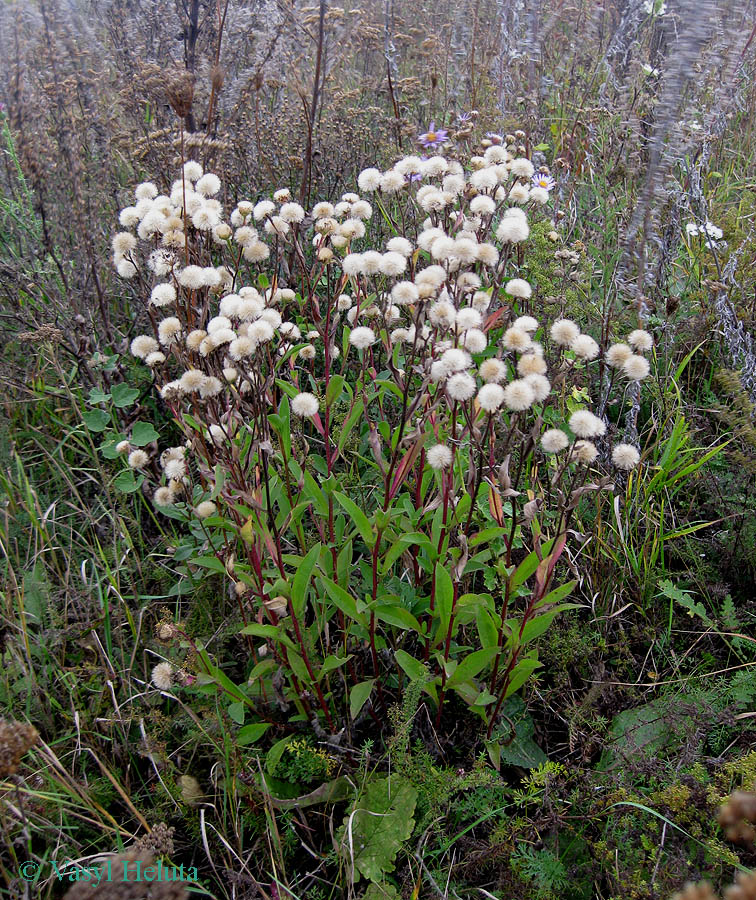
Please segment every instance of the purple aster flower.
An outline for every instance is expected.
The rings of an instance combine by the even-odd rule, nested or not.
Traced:
[[[405,179],[408,184],[416,183],[421,181],[423,177],[421,173],[411,173],[413,174],[406,175]]]
[[[461,124],[465,124],[471,121],[472,116],[470,112],[457,113],[457,121]]]
[[[431,121],[429,129],[426,133],[419,135],[418,141],[425,149],[436,149],[448,142],[448,131],[442,128],[436,129],[434,121]]]
[[[544,189],[548,191],[552,190],[555,185],[555,180],[549,175],[536,173],[532,178],[532,186]]]

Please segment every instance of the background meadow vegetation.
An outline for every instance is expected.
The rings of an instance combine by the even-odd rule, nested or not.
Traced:
[[[3,403],[0,407],[0,893],[11,898],[58,898],[72,886],[55,878],[50,859],[87,864],[110,852],[197,868],[191,895],[219,898],[668,898],[692,881],[685,897],[740,897],[754,897],[756,756],[756,298],[755,5],[751,0],[394,0],[338,6],[271,0],[7,0],[0,8],[0,179],[0,275]],[[546,203],[529,202],[527,241],[499,238],[501,209],[477,227],[501,253],[501,271],[476,263],[486,298],[464,300],[486,318],[486,350],[468,346],[480,370],[518,316],[534,316],[557,399],[519,417],[513,406],[489,422],[469,397],[448,403],[414,356],[421,319],[391,338],[391,300],[367,320],[376,345],[349,338],[354,319],[325,316],[343,291],[378,307],[394,282],[342,275],[343,248],[313,243],[314,205],[357,191],[372,205],[361,253],[402,234],[411,241],[411,276],[440,260],[418,241],[427,209],[390,193],[363,191],[359,173],[435,152],[460,163],[463,185],[448,203],[464,227],[492,145],[554,180]],[[134,338],[158,328],[151,280],[118,275],[111,243],[142,182],[168,196],[187,159],[219,177],[218,204],[263,231],[244,211],[285,188],[308,215],[288,233],[264,232],[271,258],[258,262],[192,226],[191,263],[208,269],[235,252],[234,283],[297,327],[247,375],[257,389],[196,409],[165,390],[163,362],[147,367],[130,351]],[[538,450],[540,426],[560,428],[584,405],[598,412],[609,433],[595,465],[558,464]],[[609,347],[639,328],[652,334],[651,373],[636,389],[603,366]],[[103,885],[72,888],[70,897],[182,897],[182,886]],[[576,320],[597,342],[596,362],[556,343],[549,328],[560,316]],[[192,483],[179,489],[167,473],[165,451],[190,439]],[[205,283],[175,307],[179,330],[189,331],[199,295],[216,316],[219,296]],[[638,447],[641,465],[624,472],[608,462],[618,439]],[[435,150],[417,142],[432,125],[448,134]],[[448,437],[455,463],[423,455]],[[419,397],[428,397],[426,420],[404,418]],[[168,514],[152,501],[159,485],[172,492]],[[220,386],[228,364],[200,362]],[[316,397],[321,423],[298,401],[303,392]]]

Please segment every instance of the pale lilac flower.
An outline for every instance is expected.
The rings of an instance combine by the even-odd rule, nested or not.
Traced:
[[[448,131],[442,128],[436,129],[435,123],[431,121],[430,126],[427,132],[419,135],[418,142],[426,149],[436,149],[448,142]]]

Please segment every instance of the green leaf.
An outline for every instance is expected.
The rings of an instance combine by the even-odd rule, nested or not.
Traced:
[[[236,724],[243,725],[244,722],[246,706],[243,702],[235,702],[230,704],[227,711],[230,717]]]
[[[379,605],[374,609],[376,618],[391,625],[405,629],[413,630],[420,633],[420,626],[416,618],[407,610],[403,607],[394,605],[384,606]]]
[[[454,686],[468,681],[477,675],[491,662],[498,651],[498,647],[488,647],[471,653],[460,662],[447,683],[450,688]]]
[[[476,624],[480,641],[483,648],[488,648],[498,646],[498,627],[491,613],[485,607],[479,607],[476,612]]]
[[[97,404],[103,402],[107,402],[110,398],[110,393],[104,391],[99,388],[95,387],[90,390],[88,399],[90,404]]]
[[[337,501],[349,516],[359,532],[363,540],[368,547],[372,548],[375,542],[375,537],[369,520],[359,507],[349,498],[340,492],[334,491],[333,495]]]
[[[384,873],[393,871],[396,857],[403,842],[409,839],[414,828],[414,813],[417,800],[417,791],[407,779],[396,775],[371,781],[352,809],[346,816],[337,836],[341,853],[355,881],[363,877],[375,882],[380,882]]]
[[[516,664],[512,671],[510,681],[506,693],[506,697],[516,692],[525,682],[530,676],[541,664],[535,657],[529,657],[521,660]]]
[[[402,649],[397,649],[394,654],[397,662],[402,669],[412,681],[426,681],[429,674],[428,668],[420,661],[416,659]]]
[[[286,747],[295,737],[295,735],[288,735],[275,743],[270,749],[266,755],[265,769],[269,774],[273,775]]]
[[[295,616],[301,620],[305,610],[307,592],[314,568],[317,563],[321,550],[322,545],[318,541],[310,550],[298,568],[293,580],[292,589],[292,605]]]
[[[318,681],[330,672],[344,665],[348,660],[352,658],[352,654],[350,654],[342,659],[333,655],[329,655],[324,661],[321,668],[318,677]]]
[[[111,393],[114,405],[118,408],[125,408],[130,406],[135,402],[139,395],[139,390],[124,383],[118,383],[112,388]]]
[[[329,406],[333,404],[340,396],[343,390],[345,380],[344,376],[338,375],[330,376],[328,387],[325,396],[326,404]]]
[[[335,605],[347,616],[361,625],[368,626],[368,617],[363,613],[358,612],[355,599],[346,591],[333,581],[325,576],[322,576],[322,580],[328,594]]]
[[[113,484],[116,489],[123,493],[133,493],[139,489],[144,480],[144,476],[135,477],[135,472],[131,469],[126,469],[118,474],[115,478]]]
[[[135,446],[141,447],[159,439],[159,435],[152,424],[138,421],[133,425],[130,439],[130,443]]]
[[[364,401],[358,400],[342,427],[338,439],[338,447],[341,452],[347,440],[357,421],[362,417],[364,410]]]
[[[236,737],[236,743],[240,746],[246,746],[257,742],[272,725],[269,723],[255,723],[242,727],[239,731]]]
[[[437,638],[446,636],[449,624],[453,602],[453,583],[450,574],[441,563],[436,563],[436,580],[435,597],[436,607],[435,612],[439,619],[439,627],[437,633]]]
[[[227,574],[226,569],[222,562],[213,556],[204,556],[202,557],[196,557],[189,560],[192,564],[197,565],[210,570],[219,574]]]
[[[103,432],[110,422],[110,415],[107,411],[99,409],[93,409],[82,414],[82,420],[90,432],[97,433]]]
[[[352,719],[355,719],[368,699],[372,691],[376,679],[370,679],[354,685],[350,692],[350,715]]]
[[[526,768],[534,768],[547,761],[547,757],[543,750],[538,746],[533,738],[535,731],[534,723],[523,700],[518,696],[513,696],[508,698],[502,706],[500,712],[503,725],[497,730],[504,733],[498,735],[500,760],[508,764]]]

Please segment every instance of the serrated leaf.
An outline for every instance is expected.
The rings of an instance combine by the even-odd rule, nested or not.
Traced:
[[[399,776],[392,776],[371,782],[348,815],[338,833],[340,849],[354,880],[364,877],[374,882],[380,882],[384,873],[393,871],[396,857],[403,842],[410,838],[414,827],[414,814],[418,793],[408,780]]]

